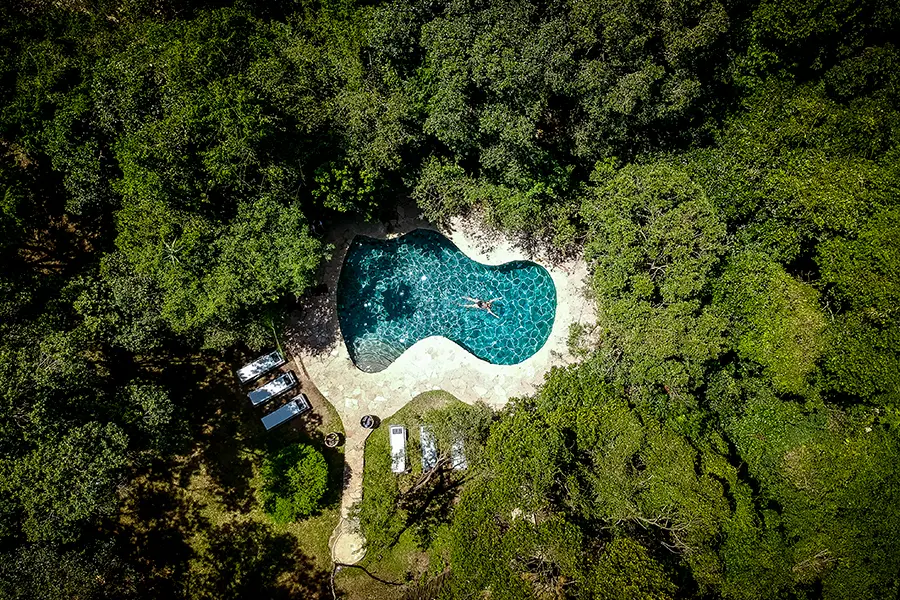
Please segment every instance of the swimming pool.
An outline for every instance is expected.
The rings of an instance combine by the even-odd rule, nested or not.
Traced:
[[[496,266],[485,265],[468,258],[449,240],[437,232],[420,229],[395,239],[384,241],[357,235],[348,249],[337,288],[338,316],[342,334],[353,363],[364,372],[377,372],[384,369],[417,341],[432,336],[445,336],[483,360],[500,365],[516,364],[528,358],[542,347],[550,334],[556,312],[556,290],[548,271],[532,261],[515,261]],[[500,298],[491,306],[496,317],[483,310],[464,307],[464,296],[485,300]]]

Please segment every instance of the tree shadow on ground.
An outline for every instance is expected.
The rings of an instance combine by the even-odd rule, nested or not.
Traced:
[[[178,402],[182,413],[178,416],[186,425],[188,432],[185,439],[190,441],[178,449],[178,453],[187,457],[178,470],[178,485],[186,490],[194,476],[202,474],[209,478],[208,491],[216,495],[228,511],[248,512],[254,502],[252,483],[254,468],[264,457],[276,453],[287,444],[300,443],[310,444],[325,456],[331,474],[328,505],[334,504],[339,498],[344,457],[340,450],[326,448],[321,428],[324,422],[322,411],[314,410],[274,430],[266,431],[260,421],[262,416],[287,401],[295,393],[302,389],[315,399],[320,395],[306,383],[286,394],[268,402],[265,407],[254,407],[248,400],[245,389],[239,385],[233,371],[236,366],[252,360],[257,354],[235,352],[225,360],[220,356],[212,354],[197,354],[190,360],[167,364],[160,381],[173,390],[181,390],[184,395]],[[293,361],[288,361],[282,368],[270,374],[270,378],[295,367]]]
[[[262,436],[263,429],[259,421],[259,415],[254,411],[246,397],[226,388],[221,390],[216,394],[220,404],[219,411],[208,423],[208,428],[199,450],[206,473],[216,485],[215,492],[228,510],[245,512],[250,509],[252,502],[252,493],[251,482],[253,475],[253,454],[261,455],[265,452],[266,444]]]
[[[486,225],[482,216],[476,213],[466,216],[461,223],[461,227],[480,250],[488,254],[494,248],[508,243],[512,248],[521,252],[527,259],[556,267],[561,267],[580,256],[580,251],[577,245],[570,245],[562,249],[554,244],[548,233],[538,235],[533,232],[521,233],[514,233],[491,227]]]
[[[179,583],[188,572],[190,563],[195,554],[190,542],[192,536],[209,527],[207,520],[202,516],[200,503],[190,500],[182,491],[146,478],[133,488],[126,499],[124,516],[116,534],[120,538],[121,546],[128,549],[132,563],[138,571],[145,592],[144,597],[177,597],[181,594]]]
[[[299,549],[295,538],[288,534],[279,534],[266,524],[250,520],[238,520],[215,526],[202,516],[202,505],[174,486],[147,478],[132,490],[126,501],[126,512],[116,533],[123,548],[127,548],[142,585],[141,598],[195,598],[226,599],[230,598],[315,599],[328,597],[329,574]]]
[[[229,364],[216,355],[198,354],[191,359],[167,365],[162,381],[169,389],[180,391],[183,395],[178,400],[180,412],[179,416],[187,428],[186,442],[177,452],[188,458],[177,469],[179,487],[186,489],[194,475],[205,473],[213,485],[208,489],[220,499],[229,511],[248,511],[252,501],[251,481],[253,474],[253,465],[249,455],[263,450],[262,428],[259,424],[259,417],[238,385]]]
[[[339,329],[332,287],[324,284],[315,288],[301,298],[298,302],[298,309],[291,312],[289,316],[289,322],[286,333],[286,341],[293,350],[301,349],[310,354],[322,354],[330,351],[338,344]],[[340,268],[333,266],[329,267],[333,270]]]
[[[274,430],[266,431],[259,421],[266,410],[252,406],[243,390],[219,384],[210,386],[203,392],[209,396],[204,403],[217,409],[206,420],[206,425],[196,452],[198,461],[181,474],[182,485],[187,485],[190,477],[198,472],[201,466],[214,485],[213,491],[229,511],[248,512],[254,502],[252,485],[254,463],[259,463],[267,456],[273,456],[287,445],[301,443],[310,445],[323,454],[329,467],[329,487],[324,506],[333,506],[340,493],[340,473],[343,467],[343,455],[339,451],[325,447],[323,433],[318,429],[323,423],[322,416],[312,411]],[[268,411],[286,401],[293,393],[269,402]]]
[[[252,406],[233,374],[234,366],[248,361],[249,355],[223,357],[212,353],[199,353],[176,360],[156,361],[154,357],[145,363],[150,373],[174,392],[183,429],[174,448],[179,457],[170,461],[151,462],[135,479],[126,495],[116,534],[119,544],[127,550],[142,586],[142,598],[319,598],[329,583],[329,574],[318,568],[315,560],[301,551],[298,540],[289,534],[278,534],[264,522],[245,520],[255,505],[253,482],[254,467],[287,444],[308,443],[323,453],[329,468],[329,489],[323,503],[324,509],[339,505],[344,458],[340,450],[325,448],[322,411],[308,413],[275,430],[265,431],[259,418],[291,395],[274,400],[264,409]],[[291,361],[282,370],[294,368]]]
[[[330,574],[316,567],[310,558],[300,552],[293,537],[273,532],[268,526],[252,521],[226,523],[209,533],[209,547],[198,557],[197,568],[188,581],[189,597],[220,600],[256,598],[268,598],[277,599],[300,598],[318,599],[328,597]]]

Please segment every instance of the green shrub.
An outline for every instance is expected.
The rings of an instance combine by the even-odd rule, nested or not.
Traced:
[[[265,460],[261,472],[263,482],[260,492],[260,498],[264,509],[276,522],[283,523],[312,515],[318,510],[319,504],[327,489],[328,477],[327,464],[322,454],[309,445],[295,444],[282,449],[278,454]]]

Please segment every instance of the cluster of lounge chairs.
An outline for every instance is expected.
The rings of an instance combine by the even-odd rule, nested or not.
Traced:
[[[407,469],[406,451],[407,431],[403,425],[390,425],[389,430],[389,435],[391,454],[391,469],[393,473],[404,473]],[[420,443],[422,454],[422,465],[423,471],[429,471],[437,465],[439,458],[436,439],[431,429],[425,425],[420,425]],[[451,444],[449,457],[451,468],[455,470],[466,470],[468,465],[464,453],[464,447],[462,439],[457,439]]]
[[[249,398],[254,407],[265,404],[274,399],[297,387],[299,383],[293,371],[287,371],[248,393]],[[313,409],[309,400],[305,393],[299,392],[286,403],[263,417],[261,421],[267,431]],[[236,374],[241,384],[248,384],[262,377],[280,366],[284,365],[286,361],[282,353],[276,350],[260,357],[237,370]]]

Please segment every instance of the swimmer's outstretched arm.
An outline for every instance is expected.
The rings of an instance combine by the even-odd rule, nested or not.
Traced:
[[[496,318],[501,318],[493,312],[490,308],[491,307],[486,307],[485,310],[490,314]]]

